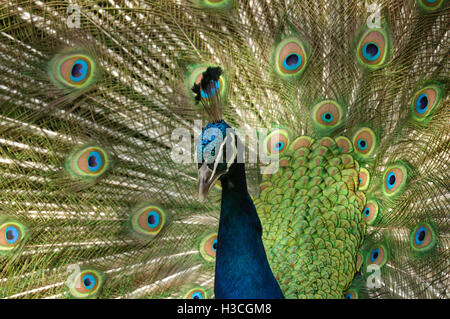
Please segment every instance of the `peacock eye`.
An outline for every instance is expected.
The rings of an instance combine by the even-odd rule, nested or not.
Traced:
[[[131,219],[131,223],[133,230],[139,234],[147,236],[156,236],[160,232],[164,225],[166,221],[166,213],[159,207],[153,205],[149,205],[139,209],[132,215]]]
[[[388,45],[388,37],[386,32],[382,29],[370,29],[363,35],[359,43],[357,53],[359,61],[364,65],[369,67],[374,68],[381,66],[385,61],[387,55]]]
[[[25,228],[20,223],[9,221],[11,222],[5,222],[0,225],[0,251],[9,251],[13,250],[18,247],[21,243],[25,235]]]
[[[363,211],[363,218],[367,223],[369,225],[373,225],[376,221],[378,216],[378,212],[379,208],[378,207],[378,203],[374,200],[369,200],[366,205]]]
[[[288,133],[285,130],[279,129],[271,133],[267,136],[264,142],[265,149],[268,155],[279,155],[286,151],[288,148],[290,142]]]
[[[407,171],[405,167],[401,165],[395,165],[391,166],[385,171],[383,181],[384,179],[384,192],[387,196],[391,196],[396,194],[405,186],[407,178]]]
[[[437,84],[426,86],[426,87],[418,91],[415,95],[413,99],[412,106],[413,116],[415,120],[421,121],[425,120],[433,111],[440,103],[442,94],[441,86]]]
[[[216,257],[217,243],[217,233],[213,233],[203,238],[203,239],[200,244],[200,252],[202,256],[206,261],[210,262],[214,262]]]
[[[445,1],[443,0],[418,0],[419,5],[426,11],[434,11],[440,8],[441,6]]]
[[[374,132],[369,128],[365,127],[358,130],[355,134],[353,138],[353,145],[355,149],[360,155],[364,156],[368,156],[372,153],[375,148],[376,144],[376,138]]]
[[[415,226],[410,235],[411,241],[411,245],[414,250],[418,252],[426,252],[432,250],[436,246],[437,242],[437,231],[433,225],[426,223],[422,223]]]
[[[98,293],[100,289],[103,282],[102,275],[98,271],[91,269],[85,270],[80,272],[76,277],[74,281],[70,287],[70,292],[73,297],[80,298],[85,298],[92,297]]]
[[[304,70],[306,66],[307,62],[307,57],[303,42],[299,39],[295,37],[289,37],[281,42],[275,49],[275,57],[276,69],[279,74],[283,76],[291,76],[300,75]]]
[[[341,123],[342,113],[342,109],[340,105],[336,102],[331,100],[327,100],[318,104],[314,107],[312,112],[313,116],[314,123],[318,126],[322,128],[333,128],[337,126]]]
[[[381,268],[387,261],[388,257],[388,253],[384,245],[377,245],[371,249],[367,257],[367,265],[374,264],[379,265]]]
[[[103,174],[107,169],[109,165],[109,158],[107,152],[103,149],[99,147],[95,146],[89,146],[87,147],[82,147],[81,149],[77,150],[67,158],[66,167],[73,176],[80,177],[96,178]]]
[[[207,297],[207,295],[206,290],[200,287],[197,287],[190,290],[185,294],[184,299],[206,299]]]
[[[346,296],[345,294],[345,299],[355,299],[356,297],[354,293],[352,292],[347,292]]]
[[[50,61],[52,66],[51,68],[50,77],[57,86],[63,86],[75,88],[82,88],[87,86],[93,82],[94,78],[95,63],[88,55],[80,54],[67,54],[63,55],[58,55]]]

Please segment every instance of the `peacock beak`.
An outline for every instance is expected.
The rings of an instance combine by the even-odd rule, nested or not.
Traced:
[[[208,168],[206,161],[204,161],[198,172],[198,176],[199,198],[201,202],[205,201],[208,193],[218,179],[222,174],[218,173],[213,174],[212,170]]]

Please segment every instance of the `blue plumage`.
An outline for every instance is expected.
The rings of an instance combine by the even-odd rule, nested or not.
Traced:
[[[200,136],[197,147],[199,165],[202,165],[200,182],[208,186],[201,189],[208,189],[215,179],[220,179],[222,186],[222,202],[216,253],[215,284],[215,298],[255,299],[260,298],[284,298],[281,290],[270,268],[262,240],[262,227],[253,202],[248,194],[244,163],[226,162],[226,156],[219,158],[219,154],[235,153],[238,149],[226,145],[227,131],[230,127],[224,120],[206,125]],[[229,132],[228,138],[232,139],[234,133]],[[230,146],[240,141],[234,140]],[[214,149],[214,155],[210,151]]]
[[[253,202],[248,193],[246,181],[244,164],[235,163],[230,168],[229,172],[221,178],[222,188],[222,199],[215,273],[215,298],[235,298],[239,299],[254,298],[284,298],[280,288],[270,268],[261,238],[262,232],[262,227]]]

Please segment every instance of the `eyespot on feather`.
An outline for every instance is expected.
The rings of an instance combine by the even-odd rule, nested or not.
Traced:
[[[200,287],[195,287],[187,292],[184,297],[184,299],[207,299],[208,297],[207,292],[204,288]]]
[[[374,225],[378,219],[379,213],[379,207],[377,201],[373,200],[368,200],[363,210],[363,218],[369,226],[370,225]]]
[[[213,233],[203,238],[200,244],[200,252],[202,257],[208,262],[215,262],[216,256],[217,245],[217,241],[218,237],[217,238],[217,233]]]
[[[323,128],[334,128],[340,125],[342,120],[342,112],[343,114],[342,108],[337,102],[330,100],[326,100],[319,103],[313,108],[312,113],[313,121],[318,127]]]
[[[97,68],[96,63],[93,58],[86,54],[82,53],[62,53],[54,56],[50,61],[48,73],[51,80],[58,88],[84,89],[88,87],[96,81]]]
[[[280,155],[285,152],[288,148],[290,143],[290,140],[289,135],[287,131],[282,129],[277,129],[269,134],[265,139],[264,142],[264,147],[265,151],[269,156],[276,155]]]
[[[389,252],[384,244],[377,244],[372,247],[367,255],[365,264],[366,266],[366,271],[369,265],[374,264],[379,266],[382,267],[386,264],[389,258]]]
[[[361,128],[354,134],[353,139],[353,145],[354,151],[361,155],[361,156],[366,157],[370,156],[373,152],[376,146],[377,140],[375,134],[371,129],[367,127],[362,127],[364,128]]]
[[[74,177],[81,178],[94,179],[99,177],[106,172],[110,165],[110,159],[108,153],[102,148],[98,146],[93,146],[85,146],[78,148],[71,154],[67,157],[66,162],[66,169],[70,175]]]
[[[396,195],[401,192],[406,184],[407,180],[407,168],[402,165],[390,165],[385,171],[383,177],[383,191],[386,196],[392,196]]]
[[[24,239],[26,234],[26,230],[24,226],[20,223],[12,220],[4,220],[0,222],[0,253],[7,253],[13,251],[19,247],[22,243]]]
[[[131,218],[131,226],[134,231],[138,234],[150,237],[153,237],[159,234],[159,233],[163,228],[167,220],[167,216],[163,209],[157,206],[153,205],[147,205],[136,210],[133,214]]]
[[[413,118],[418,121],[424,121],[427,117],[431,115],[436,108],[440,104],[442,97],[442,86],[437,84],[433,84],[427,86],[416,92],[412,101],[411,105]]]
[[[71,295],[75,298],[94,298],[99,292],[103,284],[103,275],[96,270],[92,269],[86,269],[81,271],[77,274],[72,283],[69,290]]]
[[[306,67],[308,62],[308,58],[303,41],[296,37],[292,36],[283,40],[276,46],[275,51],[275,67],[278,74],[284,77],[289,77],[298,76],[302,74]]]
[[[364,66],[369,68],[374,69],[381,67],[386,61],[387,56],[389,48],[389,39],[386,30],[379,28],[372,29],[368,29],[363,35],[358,45],[357,52],[358,61]]]
[[[432,251],[436,246],[438,242],[438,232],[436,228],[433,224],[426,222],[417,225],[413,228],[410,234],[410,244],[412,248],[415,252],[423,253]]]
[[[358,299],[358,293],[356,291],[352,290],[348,290],[344,297],[344,299]]]
[[[419,5],[424,11],[429,12],[435,11],[441,8],[443,3],[446,1],[442,0],[417,0],[417,1]]]

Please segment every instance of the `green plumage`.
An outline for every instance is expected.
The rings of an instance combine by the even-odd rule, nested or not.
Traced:
[[[266,163],[246,163],[248,186],[263,226],[263,239],[270,266],[287,298],[449,298],[449,162],[450,120],[448,89],[449,60],[448,1],[379,0],[380,25],[372,27],[372,11],[361,1],[163,1],[99,2],[76,0],[70,8],[60,1],[2,1],[0,14],[0,298],[188,298],[195,292],[207,298],[213,297],[215,251],[211,245],[218,230],[221,187],[213,188],[206,203],[199,202],[194,144],[199,130],[208,122],[207,111],[196,106],[191,88],[208,66],[220,66],[224,71],[220,81],[223,119],[235,129],[267,128],[272,132],[261,145],[245,142],[246,153],[257,150],[279,159],[263,173]],[[174,162],[172,149],[180,142],[174,131],[180,127],[192,135],[183,141],[189,162]],[[381,284],[369,287],[378,270]]]
[[[359,192],[357,179],[358,173],[354,160],[350,155],[341,153],[332,139],[324,138],[313,142],[308,141],[308,147],[293,144],[290,152],[281,154],[279,172],[272,174],[269,183],[265,183],[261,198],[255,202],[264,228],[263,239],[274,274],[278,280],[286,298],[340,298],[351,282],[356,271],[356,256],[358,249],[364,238],[366,228],[361,212],[365,202],[365,196]]]

